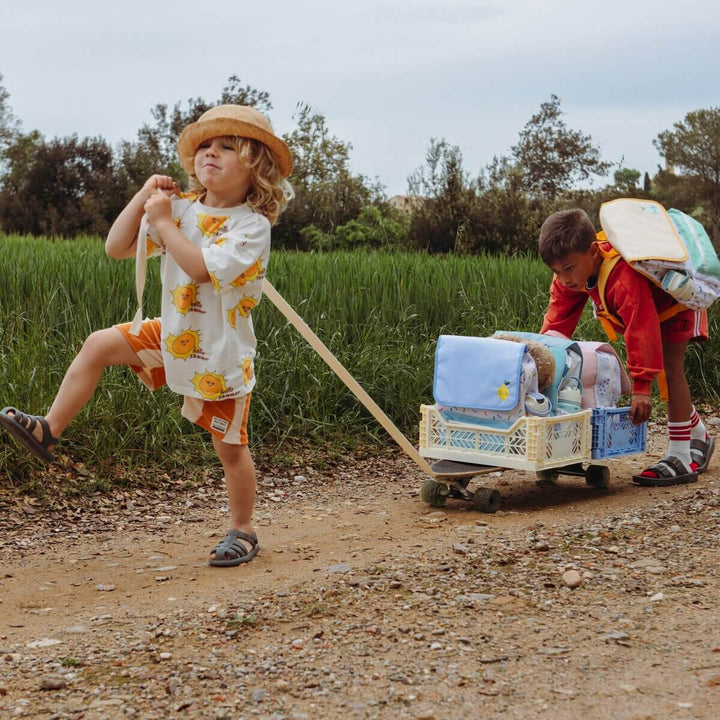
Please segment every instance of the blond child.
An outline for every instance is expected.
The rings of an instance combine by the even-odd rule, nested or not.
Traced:
[[[183,130],[178,141],[179,160],[191,179],[193,193],[182,194],[172,177],[152,175],[116,219],[106,239],[106,254],[115,259],[135,257],[137,242],[147,242],[148,256],[161,256],[162,304],[161,317],[143,321],[137,329],[126,323],[92,333],[68,369],[52,406],[44,417],[27,415],[12,407],[0,412],[0,423],[31,452],[48,461],[54,460],[51,450],[66,427],[91,397],[106,366],[127,365],[153,390],[165,384],[184,397],[182,415],[210,432],[225,474],[232,525],[223,540],[211,551],[210,565],[231,566],[250,561],[260,549],[252,523],[256,486],[255,469],[247,444],[247,421],[252,390],[255,384],[254,363],[256,343],[250,311],[259,303],[270,249],[270,230],[293,193],[286,179],[294,166],[290,152],[263,114],[247,106],[223,105],[211,109]],[[144,213],[150,224],[148,237],[137,238]]]
[[[684,359],[689,341],[705,341],[708,337],[707,311],[684,310],[661,322],[659,315],[675,303],[674,299],[621,259],[610,272],[605,289],[605,308],[599,292],[597,279],[604,254],[611,248],[602,235],[598,237],[588,215],[578,208],[554,213],[542,224],[539,240],[540,256],[554,273],[548,308],[540,332],[557,331],[568,337],[572,336],[588,298],[592,300],[596,314],[609,319],[614,329],[624,336],[627,353],[627,367],[633,383],[630,416],[637,425],[649,419],[651,410],[651,385],[654,378],[664,370],[668,391],[668,449],[662,460],[632,478],[635,483],[647,486],[664,486],[698,481],[698,474],[707,471],[714,449],[714,444],[694,406],[684,369]]]

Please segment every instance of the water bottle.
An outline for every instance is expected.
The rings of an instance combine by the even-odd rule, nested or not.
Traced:
[[[558,411],[564,414],[570,414],[578,412],[581,408],[582,396],[582,386],[580,380],[574,377],[570,377],[562,388],[558,392]]]
[[[694,279],[682,271],[669,270],[663,277],[661,285],[663,290],[680,302],[685,302],[691,299],[695,293],[695,283]]]

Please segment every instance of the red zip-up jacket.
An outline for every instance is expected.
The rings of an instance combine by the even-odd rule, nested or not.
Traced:
[[[605,292],[606,310],[621,320],[625,327],[613,325],[617,332],[624,335],[627,354],[627,371],[633,382],[633,393],[649,395],[653,379],[663,370],[663,357],[660,324],[658,315],[674,303],[672,298],[649,280],[620,259],[608,276]],[[572,337],[589,296],[597,308],[602,308],[596,283],[584,291],[569,290],[554,277],[551,285],[548,309],[544,317],[541,333],[554,329],[568,337]],[[609,243],[602,246],[609,248]]]

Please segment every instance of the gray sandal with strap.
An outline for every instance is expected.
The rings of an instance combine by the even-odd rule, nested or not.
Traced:
[[[640,474],[632,477],[633,482],[642,486],[661,487],[698,482],[698,476],[697,472],[688,471],[681,460],[674,456],[668,456],[651,467],[647,468],[644,472],[653,472],[656,476]]]
[[[708,436],[707,442],[697,439],[690,440],[690,453],[693,461],[696,465],[695,472],[701,474],[707,471],[714,452],[715,445],[713,437]]]
[[[242,531],[234,529],[230,529],[222,541],[215,546],[211,552],[215,556],[210,558],[209,563],[212,566],[228,567],[237,565],[248,562],[253,559],[259,550],[259,546],[258,539],[255,533],[251,535]],[[239,540],[244,540],[252,545],[250,550]]]
[[[35,416],[26,414],[13,407],[6,407],[0,413],[0,424],[12,434],[15,439],[36,456],[48,462],[54,462],[54,456],[48,448],[58,443],[58,438],[54,437],[45,418],[41,416]],[[43,436],[41,440],[37,440],[32,432],[39,423],[42,430]]]

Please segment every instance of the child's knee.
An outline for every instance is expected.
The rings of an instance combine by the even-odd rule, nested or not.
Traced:
[[[114,354],[113,351],[121,342],[126,343],[122,335],[113,328],[108,328],[92,332],[86,339],[79,353],[85,360],[94,364],[98,364],[109,365]]]

